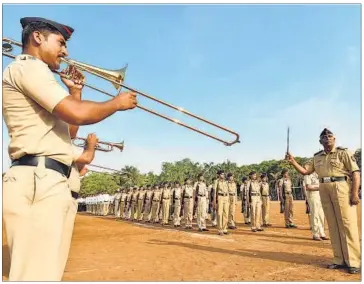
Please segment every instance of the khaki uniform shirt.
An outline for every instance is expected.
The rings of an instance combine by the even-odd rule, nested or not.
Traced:
[[[159,188],[157,191],[156,189],[153,193],[153,201],[160,201],[161,199],[161,191]]]
[[[121,196],[121,200],[120,198],[121,202],[125,202],[126,200],[128,195],[126,194],[128,193],[122,193]]]
[[[190,185],[185,185],[184,188],[184,193],[183,198],[193,197],[193,194],[194,190],[192,186]]]
[[[303,184],[305,192],[307,197],[313,196],[313,195],[315,196],[319,194],[318,189],[317,187],[317,190],[306,190],[306,188],[305,187],[309,185],[314,185],[319,186],[319,180],[318,176],[316,172],[313,173],[309,175],[305,175],[303,180]]]
[[[10,140],[8,151],[11,160],[17,159],[27,154],[31,154],[41,156],[47,156],[70,166],[72,162],[72,150],[68,124],[62,121],[52,114],[56,105],[70,94],[56,81],[55,77],[46,64],[40,60],[28,55],[18,55],[14,61],[7,66],[3,73],[3,116],[8,129]]]
[[[292,193],[292,182],[290,178],[286,179],[285,178],[281,178],[278,183],[278,188],[281,190],[283,190],[282,194],[288,194]]]
[[[140,191],[139,192],[138,200],[144,200],[145,194],[146,196],[146,191],[144,190]]]
[[[229,191],[227,181],[223,180],[219,180],[221,179],[217,180],[215,184],[216,184],[216,197],[220,196],[218,195],[220,194],[227,195]]]
[[[261,192],[262,196],[269,196],[269,184],[266,182],[261,182]]]
[[[123,195],[119,192],[115,194],[115,200],[120,200],[121,199],[121,195]]]
[[[314,155],[313,160],[305,166],[308,171],[311,172],[315,171],[318,175],[319,178],[328,177],[335,177],[344,176],[351,177],[352,172],[359,171],[359,168],[357,164],[354,156],[346,148],[336,147],[330,153],[326,154],[325,151],[320,151]]]
[[[170,199],[171,195],[171,189],[169,188],[163,188],[161,196],[163,196],[160,198],[165,199]]]
[[[132,202],[136,202],[138,198],[139,191],[135,191],[137,192],[133,192],[132,195]]]
[[[204,196],[208,198],[208,194],[207,187],[205,182],[197,182],[195,185],[194,189],[196,193],[196,195],[200,196]]]
[[[153,191],[151,190],[147,190],[145,194],[146,201],[147,200],[151,200],[151,195],[152,197]]]
[[[229,182],[228,180],[227,185],[228,183],[228,189],[229,195],[233,195],[236,196],[237,194],[237,187],[235,182]]]
[[[179,199],[177,200],[181,200],[182,196],[182,188],[180,187],[176,187],[178,188],[174,188],[174,193],[173,191],[174,198],[175,200]]]
[[[257,180],[250,180],[252,181],[248,181],[247,187],[248,193],[247,195],[249,195],[249,194],[254,196],[258,196],[261,195],[260,184]]]

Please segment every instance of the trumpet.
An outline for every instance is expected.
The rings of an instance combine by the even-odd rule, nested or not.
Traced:
[[[123,141],[120,143],[112,143],[100,141],[96,144],[95,148],[96,150],[106,152],[110,152],[114,150],[114,148],[119,149],[121,153],[122,152],[124,148],[124,141]],[[87,139],[80,137],[75,137],[72,141],[72,143],[76,146],[83,148],[87,145],[86,144]],[[105,147],[101,146],[103,145],[107,145]]]
[[[159,113],[151,109],[146,108],[138,104],[136,107],[147,112],[155,115],[177,124],[193,131],[199,133],[222,143],[226,146],[230,146],[236,143],[240,143],[239,138],[239,134],[225,127],[219,125],[185,110],[151,96],[144,93],[124,84],[124,82],[127,65],[123,68],[118,70],[110,70],[104,69],[91,65],[66,58],[61,58],[62,61],[70,66],[71,65],[78,69],[94,75],[111,83],[119,92],[121,87],[129,90],[159,103],[173,109],[220,129],[235,136],[235,139],[229,142],[218,137],[186,124],[178,120]],[[8,38],[3,38],[3,55],[14,59],[16,56],[10,53],[13,49],[13,45],[22,47],[21,43]],[[115,97],[116,96],[99,88],[83,82],[83,85],[111,97]],[[51,71],[63,77],[72,80],[71,77],[60,72],[53,70]]]

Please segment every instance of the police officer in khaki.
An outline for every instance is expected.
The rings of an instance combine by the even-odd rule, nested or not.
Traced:
[[[292,182],[289,176],[288,169],[283,169],[282,172],[282,178],[279,180],[278,185],[280,196],[280,200],[284,200],[284,212],[285,224],[286,228],[297,228],[297,227],[293,222],[293,203],[292,186]]]
[[[261,180],[261,184],[260,182],[261,187],[262,205],[262,215],[263,227],[268,227],[272,225],[269,222],[270,199],[270,194],[269,187],[268,178],[266,173],[264,173],[260,175]]]
[[[136,94],[125,93],[105,102],[80,101],[74,98],[82,91],[82,82],[61,78],[68,90],[59,85],[51,70],[59,70],[62,57],[68,56],[66,42],[75,30],[71,27],[42,18],[28,17],[20,20],[22,27],[22,54],[17,56],[14,61],[5,68],[3,75],[3,115],[10,137],[9,154],[12,164],[3,179],[3,212],[7,241],[10,249],[11,261],[9,281],[60,281],[63,274],[63,265],[58,261],[64,229],[67,207],[73,202],[67,179],[70,173],[73,157],[68,124],[81,125],[97,123],[119,110],[136,108]]]
[[[193,210],[194,204],[194,189],[191,183],[191,179],[186,177],[185,181],[185,185],[183,187],[183,194],[182,192],[183,200],[183,215],[185,223],[185,228],[188,229],[192,229]]]
[[[244,223],[247,224],[251,224],[251,213],[247,186],[248,182],[249,181],[247,177],[243,177],[242,179],[242,183],[240,188],[241,192],[242,206],[242,211],[244,219]]]
[[[228,228],[231,229],[236,229],[235,220],[235,215],[237,196],[237,186],[234,180],[234,177],[232,173],[228,173],[227,177],[228,179],[228,183],[227,181],[228,186],[229,196],[229,209],[228,224]]]
[[[144,222],[150,222],[151,220],[151,214],[152,200],[153,190],[151,185],[148,185],[147,188],[145,195],[144,203],[143,214]]]
[[[143,208],[146,192],[145,188],[143,185],[140,189],[138,196],[137,207],[137,219],[138,221],[142,221],[143,219]]]
[[[169,217],[170,209],[169,211],[171,196],[171,188],[168,182],[167,181],[164,185],[164,188],[163,188],[161,193],[162,219],[161,223],[163,226],[168,225]]]
[[[316,172],[312,173],[312,174],[304,176],[303,186],[305,190],[307,199],[310,209],[311,228],[313,236],[313,240],[319,241],[324,240],[328,240],[325,234],[324,227],[324,214],[320,197],[319,192],[319,180],[318,176]]]
[[[214,186],[215,192],[214,204],[214,208],[217,208],[217,221],[218,233],[219,235],[230,234],[227,230],[228,217],[229,205],[229,198],[228,185],[226,179],[225,181],[225,176],[224,171],[220,170],[216,173],[220,176],[219,177],[216,181]]]
[[[261,219],[262,221],[261,213],[262,206],[261,193],[261,186],[257,179],[257,175],[255,171],[251,171],[249,175],[250,179],[247,184],[249,203],[250,203],[251,215],[251,230],[254,232],[261,231],[265,230],[261,228]]]
[[[357,204],[359,204],[359,194],[360,176],[359,169],[354,156],[347,148],[339,147],[335,147],[335,136],[331,131],[325,128],[321,133],[319,141],[325,150],[317,152],[311,161],[303,167],[298,164],[290,153],[287,153],[286,158],[295,168],[300,174],[307,175],[316,172],[319,179],[319,192],[325,216],[327,220],[334,257],[333,263],[327,267],[331,269],[348,268],[348,272],[354,274],[360,272],[361,255],[358,225],[357,220]]]
[[[175,187],[172,194],[173,201],[174,205],[173,220],[174,227],[179,227],[180,225],[180,220],[181,220],[180,216],[182,200],[182,190],[181,186],[179,182],[175,182]]]
[[[197,215],[197,225],[199,229],[200,232],[206,231],[210,231],[206,228],[207,200],[207,193],[208,195],[207,188],[206,183],[205,183],[203,174],[199,174],[198,177],[198,182],[196,182],[194,186],[195,196],[195,201],[197,201],[196,207]]]

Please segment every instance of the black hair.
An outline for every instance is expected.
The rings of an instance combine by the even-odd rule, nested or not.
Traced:
[[[37,31],[41,33],[47,38],[50,33],[59,34],[61,33],[56,29],[56,28],[49,24],[42,22],[32,22],[25,26],[22,32],[22,41],[23,49],[26,48],[29,43],[29,40],[31,36],[34,31]]]

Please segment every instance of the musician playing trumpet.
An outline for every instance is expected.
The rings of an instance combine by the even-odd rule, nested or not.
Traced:
[[[59,69],[62,58],[68,56],[67,43],[74,31],[72,27],[43,18],[27,17],[20,20],[22,28],[22,54],[16,56],[14,61],[6,67],[3,73],[3,115],[10,136],[9,155],[12,165],[3,178],[3,216],[11,258],[9,281],[61,281],[65,266],[59,261],[60,249],[64,233],[65,209],[71,201],[71,193],[68,187],[68,178],[70,174],[73,156],[68,124],[75,125],[87,125],[99,122],[118,111],[133,109],[137,106],[136,94],[132,92],[121,93],[110,100],[103,102],[97,102],[75,99],[75,95],[80,95],[84,85],[76,79],[62,77],[66,90],[56,80],[52,72]]]

